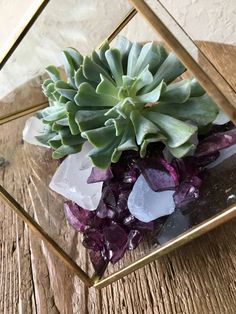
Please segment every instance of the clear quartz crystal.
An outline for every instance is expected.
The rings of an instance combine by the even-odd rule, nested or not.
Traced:
[[[49,187],[56,192],[60,194],[68,199],[73,201],[83,208],[89,210],[95,210],[97,207],[101,197],[102,188],[103,182],[88,184],[87,181],[92,169],[90,162],[87,156],[88,151],[88,147],[85,146],[80,153],[69,155],[61,164],[55,173],[50,183]]]
[[[151,189],[142,175],[140,175],[136,182],[132,191],[129,196],[128,201],[128,207],[132,215],[138,219],[144,222],[148,222],[163,216],[171,214],[174,210],[175,207],[173,199],[173,195],[174,191],[169,191],[155,192]]]

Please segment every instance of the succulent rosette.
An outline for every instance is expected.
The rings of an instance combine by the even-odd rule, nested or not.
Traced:
[[[90,258],[97,274],[101,276],[109,262],[116,263],[126,251],[135,249],[146,235],[153,236],[159,232],[168,216],[178,209],[183,208],[198,197],[205,171],[233,155],[236,149],[236,130],[223,113],[218,114],[218,110],[215,104],[194,78],[183,79],[181,76],[186,70],[174,53],[168,53],[162,45],[151,42],[145,44],[133,43],[121,36],[113,48],[106,42],[89,56],[83,57],[77,50],[70,48],[63,51],[65,73],[54,66],[46,67],[50,78],[43,83],[43,90],[49,101],[49,106],[37,113],[39,120],[32,116],[27,122],[23,134],[24,140],[36,145],[40,143],[53,149],[53,158],[60,159],[66,157],[59,166],[50,183],[49,187],[69,200],[64,205],[65,214],[68,221],[75,229],[83,234],[83,245],[90,250]],[[222,125],[211,127],[218,120],[223,121]]]
[[[218,110],[214,103],[195,79],[178,80],[180,76],[186,70],[173,52],[169,54],[162,45],[151,42],[146,44],[132,43],[124,37],[119,37],[115,48],[109,46],[107,42],[89,56],[84,57],[72,47],[63,51],[65,61],[64,65],[67,81],[62,79],[57,68],[53,66],[46,68],[50,78],[43,83],[43,90],[49,101],[49,106],[38,113],[45,126],[42,134],[36,138],[44,144],[49,145],[54,149],[53,158],[57,159],[80,151],[85,141],[89,142],[93,147],[89,154],[94,165],[104,169],[117,162],[123,151],[139,151],[141,157],[145,156],[148,144],[155,142],[162,142],[173,156],[180,158],[186,155],[197,147],[194,139],[197,133],[201,132],[215,120]]]

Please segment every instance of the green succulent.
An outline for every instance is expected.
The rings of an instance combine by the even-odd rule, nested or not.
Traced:
[[[66,49],[63,53],[65,61],[64,66],[68,82],[62,80],[56,67],[50,66],[46,69],[50,77],[43,84],[43,91],[49,100],[49,106],[38,113],[45,126],[44,132],[37,138],[43,143],[49,144],[53,149],[53,158],[57,159],[80,151],[84,142],[89,141],[93,147],[89,155],[95,166],[106,169],[110,164],[118,161],[123,151],[128,150],[135,150],[140,152],[141,157],[145,156],[148,143],[162,141],[173,155],[178,158],[182,157],[195,147],[191,139],[198,131],[211,124],[218,112],[217,107],[195,79],[175,80],[186,70],[174,53],[168,54],[164,47],[153,42],[144,44],[132,43],[123,37],[119,37],[115,48],[110,47],[107,42],[89,56],[83,57],[79,52],[72,48]]]

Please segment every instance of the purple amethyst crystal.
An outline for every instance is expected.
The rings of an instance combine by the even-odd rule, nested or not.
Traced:
[[[127,232],[119,225],[117,223],[113,223],[109,226],[104,228],[103,232],[106,244],[106,246],[109,252],[109,258],[112,263],[116,263],[120,258],[122,258],[127,248],[127,244],[128,238]]]
[[[195,155],[198,157],[209,155],[219,151],[230,146],[234,144],[236,144],[236,128],[233,129],[225,132],[223,132],[215,133],[209,136],[199,143]]]
[[[92,212],[84,209],[78,206],[78,205],[71,201],[68,201],[64,203],[64,209],[65,215],[69,223],[78,231],[83,233],[84,232],[87,225],[91,224],[91,222],[95,214]]]
[[[134,250],[139,244],[141,241],[143,237],[142,233],[138,230],[132,230],[129,232],[127,244],[127,248],[130,250]]]
[[[102,169],[95,167],[93,167],[90,176],[88,178],[87,183],[93,183],[105,181],[111,179],[113,176],[113,174],[110,167],[106,169]]]
[[[176,207],[180,207],[185,206],[190,202],[191,202],[199,197],[199,189],[201,185],[202,181],[201,179],[196,176],[193,176],[192,178],[187,181],[184,181],[180,183],[173,196]]]
[[[97,251],[91,250],[89,254],[90,255],[90,259],[94,268],[96,274],[101,277],[103,274],[109,262],[108,257],[107,259],[107,254],[104,248],[102,251]]]
[[[150,158],[140,161],[139,164],[140,168],[143,175],[148,184],[152,190],[157,191],[163,191],[173,189],[178,185],[178,179],[177,174],[174,168],[167,162],[163,159],[157,158]]]

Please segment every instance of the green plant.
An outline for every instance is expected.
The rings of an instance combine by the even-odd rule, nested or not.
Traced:
[[[43,83],[43,90],[49,101],[49,106],[38,113],[45,126],[44,132],[37,139],[48,144],[54,149],[53,158],[61,158],[66,155],[79,152],[83,144],[87,139],[93,147],[89,155],[96,166],[102,168],[107,168],[111,162],[116,163],[124,150],[139,150],[141,157],[145,156],[147,145],[152,142],[162,141],[175,157],[179,158],[187,154],[194,146],[192,139],[195,133],[211,124],[218,112],[216,106],[195,79],[176,80],[186,69],[173,53],[168,54],[163,46],[153,43],[140,44],[131,42],[124,38],[120,37],[115,48],[111,48],[107,42],[90,56],[83,57],[79,52],[71,47],[63,51],[65,62],[64,66],[67,77],[67,83],[61,79],[57,68],[53,66],[46,68],[50,78]]]

